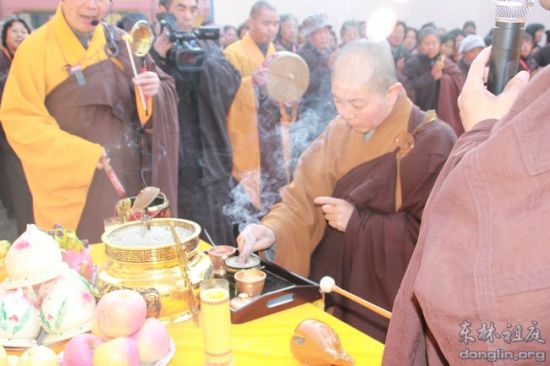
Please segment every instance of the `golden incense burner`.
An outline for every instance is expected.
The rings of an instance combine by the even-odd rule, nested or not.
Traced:
[[[213,269],[212,263],[206,254],[199,251],[199,236],[201,229],[199,225],[191,221],[180,219],[152,219],[146,222],[136,221],[123,224],[103,234],[102,240],[105,245],[105,249],[107,260],[98,273],[96,285],[101,295],[114,290],[123,288],[136,290],[142,294],[146,300],[148,308],[148,317],[156,317],[165,322],[179,322],[188,320],[192,315],[190,311],[189,285],[184,279],[182,271],[185,267],[179,259],[170,226],[172,222],[187,256],[187,276],[192,285],[193,293],[197,297],[199,283],[203,280],[212,277]]]

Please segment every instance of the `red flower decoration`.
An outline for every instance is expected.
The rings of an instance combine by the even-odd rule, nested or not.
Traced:
[[[94,299],[92,295],[87,292],[82,292],[82,298],[84,302],[89,302],[94,301]]]
[[[29,242],[25,240],[20,240],[15,244],[15,248],[19,250],[28,249],[30,246]]]

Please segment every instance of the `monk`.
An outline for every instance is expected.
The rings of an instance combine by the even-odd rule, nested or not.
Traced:
[[[121,181],[127,195],[136,195],[144,185],[152,184],[160,187],[168,196],[171,202],[176,202],[178,135],[176,97],[173,80],[165,75],[147,57],[147,71],[134,78],[126,47],[119,32],[100,22],[111,5],[111,0],[62,0],[53,19],[32,34],[19,48],[15,56],[4,92],[0,115],[8,140],[22,162],[32,195],[34,216],[37,225],[46,231],[56,223],[77,231],[80,236],[94,242],[99,241],[105,218],[113,216],[115,203],[124,194],[108,178],[102,168],[109,162]],[[135,91],[139,87],[142,91],[145,104]]]
[[[437,176],[453,146],[456,137],[449,126],[413,105],[406,95],[403,86],[397,80],[393,58],[388,45],[363,40],[348,43],[336,58],[332,82],[332,91],[338,115],[304,154],[298,163],[293,181],[282,189],[282,199],[259,224],[248,225],[237,239],[242,258],[251,250],[275,249],[275,262],[289,270],[318,281],[322,276],[329,275],[335,279],[337,285],[387,309],[391,309],[393,302],[416,242],[424,205]],[[335,315],[380,341],[384,342],[388,321],[336,296],[328,299],[327,305],[333,307]]]
[[[243,38],[227,47],[224,52],[226,58],[241,74],[241,84],[233,102],[228,117],[228,132],[233,150],[233,176],[245,189],[250,203],[260,212],[270,208],[279,198],[279,189],[288,182],[285,166],[282,162],[284,156],[280,125],[281,117],[278,106],[268,97],[265,88],[267,76],[266,62],[276,51],[274,42],[279,26],[279,19],[275,7],[265,1],[258,1],[251,8],[248,23],[250,30]]]
[[[550,252],[548,242],[550,235],[549,217],[550,157],[550,126],[548,101],[550,97],[550,68],[546,67],[530,81],[527,71],[520,72],[511,80],[502,94],[494,96],[484,87],[483,78],[491,53],[489,48],[482,51],[471,65],[459,102],[462,120],[466,131],[458,141],[433,190],[426,208],[418,243],[395,303],[383,361],[383,365],[471,365],[492,362],[496,365],[524,365],[547,364],[550,323],[547,306],[550,302],[549,279]],[[541,5],[550,10],[550,0],[540,0]]]

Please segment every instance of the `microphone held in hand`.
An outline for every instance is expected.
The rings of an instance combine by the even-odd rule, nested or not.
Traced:
[[[100,24],[98,23],[100,23],[98,19],[94,19],[90,22],[92,26],[96,26]]]
[[[510,79],[517,73],[526,18],[533,5],[533,0],[492,0],[494,7],[496,19],[496,23],[493,33],[492,49],[489,70],[488,88],[493,94],[497,95],[501,93]]]

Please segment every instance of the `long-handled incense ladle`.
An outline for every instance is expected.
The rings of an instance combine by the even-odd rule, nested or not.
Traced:
[[[361,298],[335,285],[334,279],[328,276],[326,276],[321,279],[320,284],[320,288],[321,292],[326,293],[334,292],[339,294],[345,297],[374,312],[379,315],[391,320],[392,313],[384,309]]]
[[[175,242],[176,248],[176,254],[178,258],[181,272],[186,286],[187,287],[189,303],[188,304],[195,324],[199,324],[199,310],[193,290],[193,285],[189,277],[188,272],[189,267],[188,263],[187,254],[184,249],[178,236],[174,222],[172,221],[169,222],[171,233]]]

